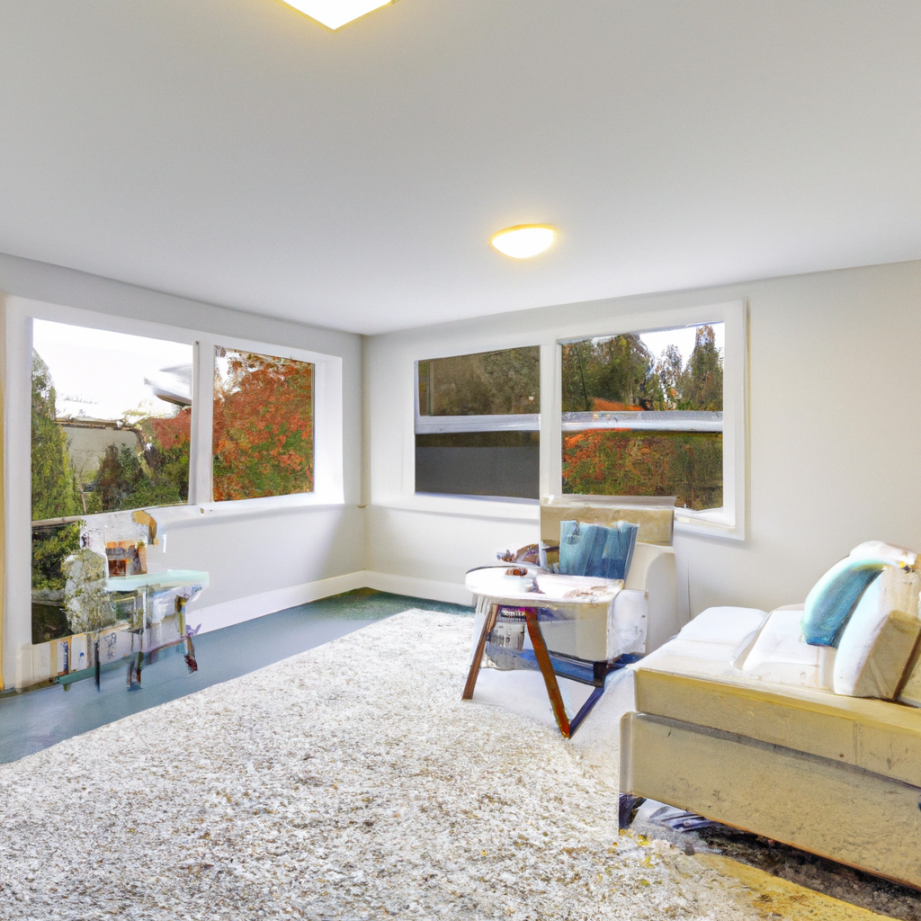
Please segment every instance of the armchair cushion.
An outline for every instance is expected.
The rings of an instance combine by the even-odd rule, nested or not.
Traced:
[[[623,580],[629,570],[635,547],[639,526],[627,521],[615,521],[609,526],[582,522],[574,520],[561,521],[559,570],[565,574],[599,578]]]

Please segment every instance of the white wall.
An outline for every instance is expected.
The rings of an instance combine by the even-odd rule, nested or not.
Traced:
[[[211,587],[195,606],[222,622],[282,608],[303,598],[363,584],[453,601],[467,600],[462,581],[466,569],[488,562],[496,548],[518,546],[537,538],[537,509],[526,504],[473,502],[413,496],[412,431],[414,360],[445,354],[510,347],[601,328],[621,317],[694,307],[744,298],[749,302],[750,437],[747,536],[743,543],[679,535],[675,544],[691,613],[721,602],[769,607],[801,599],[822,571],[862,539],[879,538],[921,549],[921,498],[913,475],[921,449],[921,431],[915,399],[921,388],[921,262],[760,281],[714,289],[559,306],[366,338],[248,315],[30,261],[0,255],[0,292],[52,303],[339,355],[344,364],[345,505],[302,509],[179,526],[168,531],[163,563],[173,568],[201,568],[211,572]],[[15,649],[29,620],[4,610],[4,681],[15,672]],[[553,368],[543,361],[542,400],[553,390]]]
[[[719,603],[768,607],[801,600],[822,572],[859,542],[875,537],[921,550],[921,494],[916,481],[921,435],[917,398],[921,390],[921,261],[739,284],[712,289],[566,305],[379,335],[365,341],[365,442],[368,507],[366,568],[403,577],[437,579],[444,587],[460,585],[466,569],[487,563],[496,547],[527,543],[538,537],[534,508],[412,496],[412,439],[413,362],[417,359],[530,344],[583,331],[592,334],[618,317],[696,307],[743,298],[749,302],[750,373],[747,537],[739,542],[679,534],[675,546],[690,614]],[[548,369],[542,369],[542,389],[548,380]]]
[[[315,596],[353,587],[348,577],[364,568],[364,524],[360,501],[361,479],[361,339],[356,335],[264,318],[163,294],[41,263],[0,255],[0,290],[2,294],[223,335],[320,352],[343,358],[344,504],[277,511],[210,521],[208,517],[167,530],[165,547],[160,562],[171,568],[208,570],[212,585],[188,612],[193,624],[200,609],[205,628],[276,610]],[[5,686],[12,686],[16,670],[16,648],[31,641],[29,613],[4,604],[3,675]],[[19,483],[18,489],[28,491],[28,477],[8,478],[7,483]],[[15,535],[7,532],[6,539],[28,542],[28,531]],[[320,587],[311,584],[330,579]]]

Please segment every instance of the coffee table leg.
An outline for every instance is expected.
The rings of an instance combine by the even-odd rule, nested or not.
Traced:
[[[495,625],[498,615],[499,605],[491,604],[486,614],[483,626],[472,661],[462,696],[464,700],[472,699],[488,636]]]
[[[532,608],[523,608],[528,630],[535,654],[559,728],[564,737],[569,738],[570,734],[570,726],[560,691],[547,648],[540,629],[536,609]]]

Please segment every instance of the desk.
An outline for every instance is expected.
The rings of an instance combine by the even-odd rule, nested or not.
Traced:
[[[182,615],[185,605],[199,596],[209,584],[209,576],[207,572],[184,570],[167,570],[162,572],[125,576],[111,576],[106,579],[106,590],[112,597],[119,614],[130,613],[133,629],[146,629],[161,622],[173,614]]]
[[[183,570],[166,570],[162,572],[125,576],[111,576],[106,579],[106,591],[130,591],[155,587],[162,590],[174,588],[195,586],[199,592],[209,586],[209,574],[203,571]]]

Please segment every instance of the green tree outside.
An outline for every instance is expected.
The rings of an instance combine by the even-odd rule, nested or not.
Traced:
[[[721,410],[723,382],[722,357],[716,344],[713,326],[703,325],[695,330],[695,345],[685,367],[678,347],[670,344],[656,360],[638,334],[624,334],[605,339],[583,340],[563,345],[562,370],[563,412],[589,412],[617,408],[632,410]]]
[[[113,444],[108,446],[93,483],[93,491],[88,495],[87,510],[89,514],[107,511],[118,511],[177,504],[186,501],[188,486],[188,463],[169,463],[169,452],[161,452],[167,455],[164,463],[160,453],[154,445],[148,446],[142,458],[128,446],[119,447]]]
[[[67,449],[66,436],[55,420],[56,393],[48,367],[37,351],[33,351],[31,394],[31,476],[32,520],[39,520],[75,516],[82,512],[78,481]],[[59,527],[32,530],[32,590],[61,591],[65,585],[61,565],[64,559],[79,548],[79,524],[71,523]]]
[[[33,351],[31,406],[31,426],[32,450],[31,454],[32,520],[41,520],[82,514],[79,484],[68,452],[65,434],[56,422],[56,393],[48,367],[37,351]]]
[[[680,377],[676,405],[678,409],[713,411],[721,411],[723,407],[723,375],[722,358],[716,345],[713,326],[705,325],[697,328],[695,338],[695,345],[685,370]]]
[[[423,415],[496,415],[538,413],[540,409],[540,349],[535,346],[443,358],[418,362],[420,409]]]

